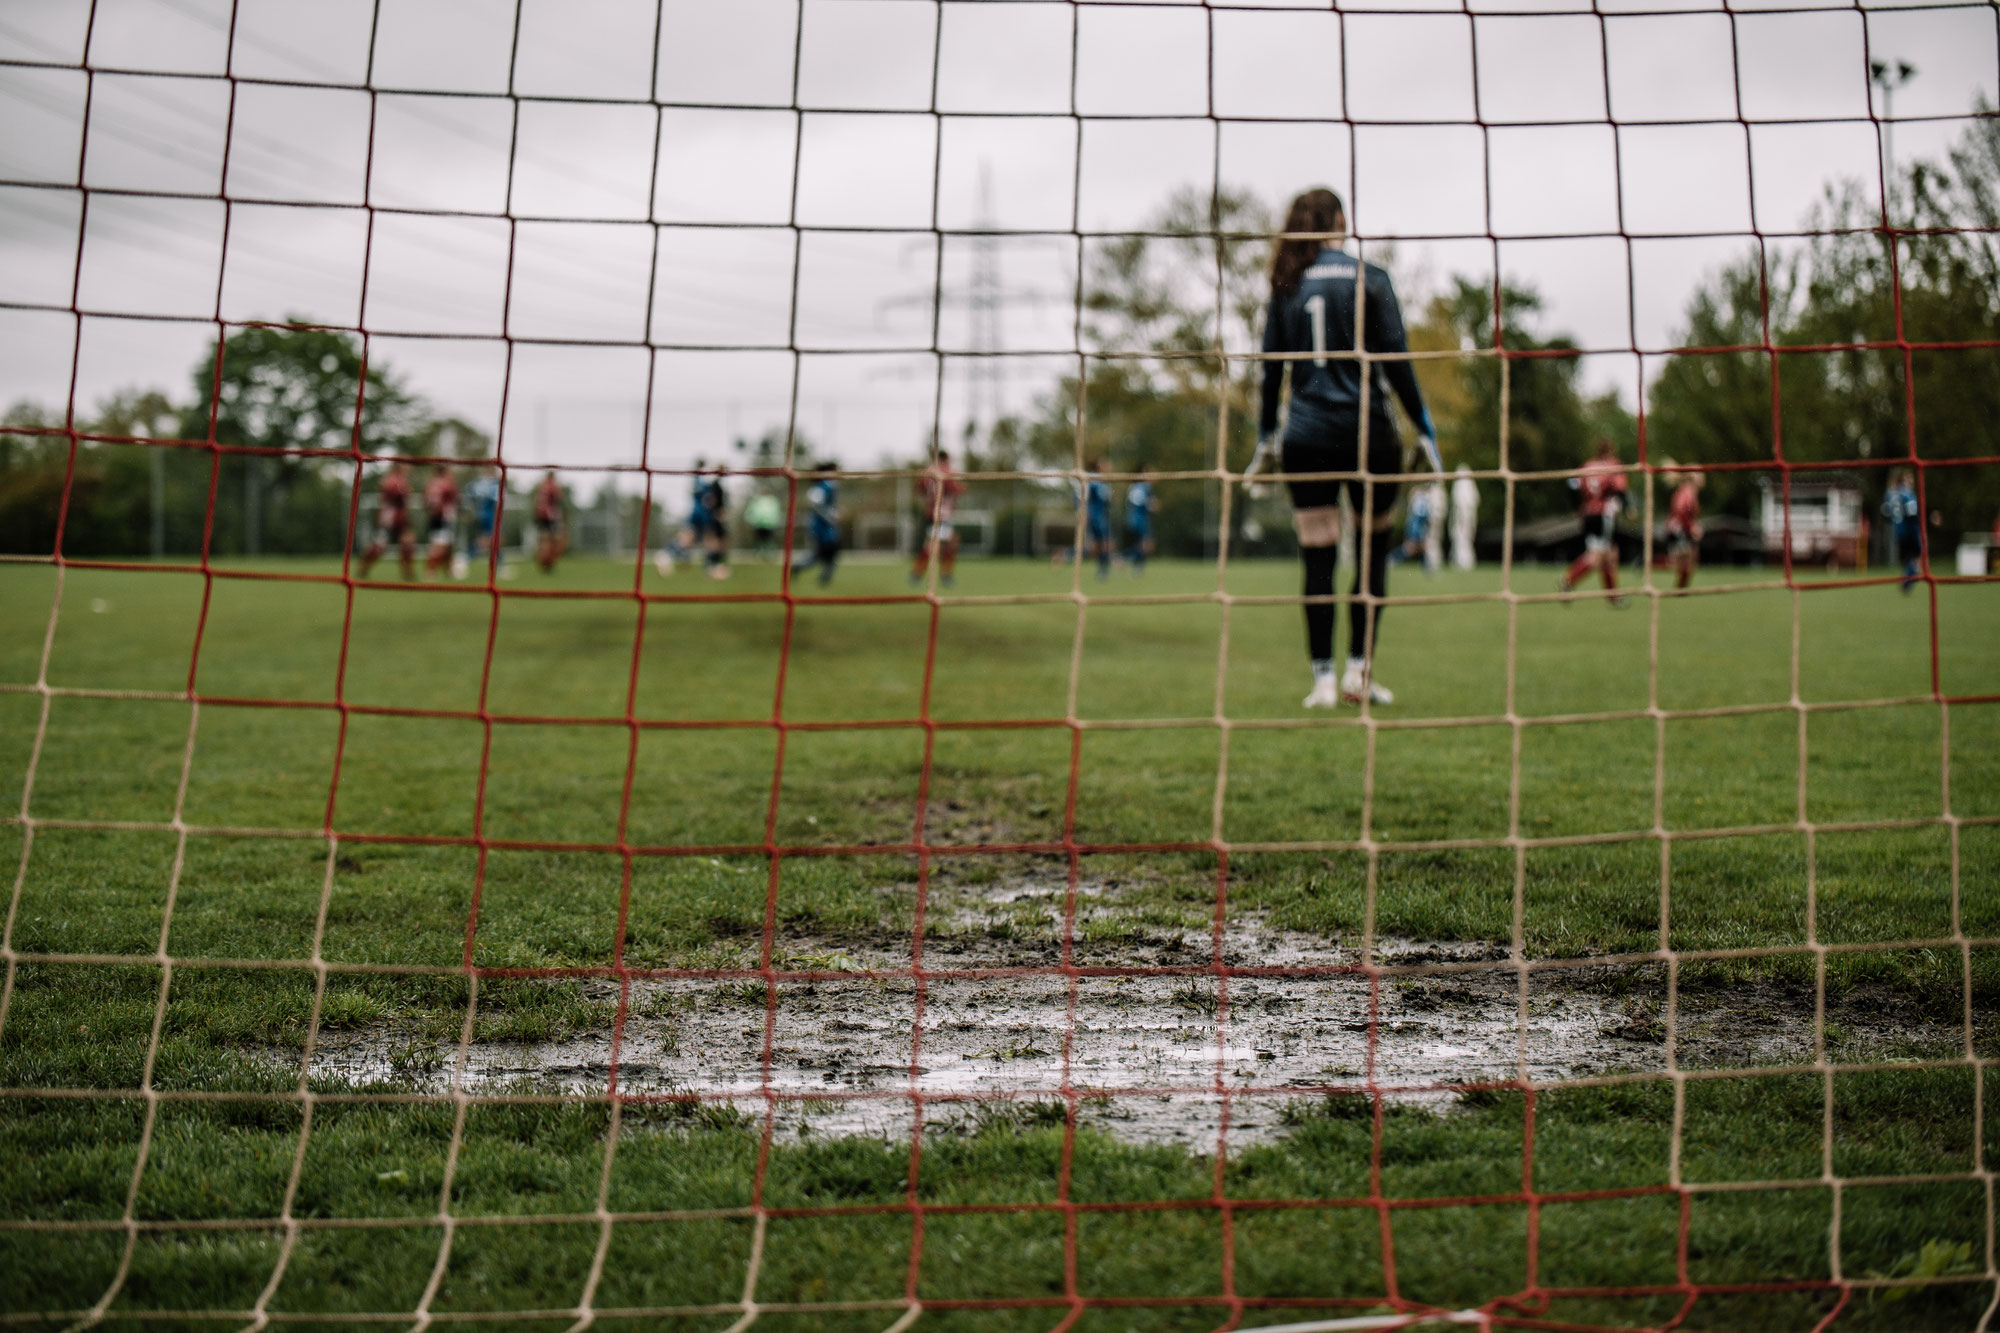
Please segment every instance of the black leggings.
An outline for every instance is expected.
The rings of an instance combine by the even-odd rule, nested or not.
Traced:
[[[1381,609],[1379,601],[1363,601],[1358,597],[1362,590],[1362,570],[1357,566],[1351,589],[1357,598],[1349,604],[1350,636],[1349,656],[1372,658]],[[1337,546],[1302,547],[1301,551],[1304,567],[1303,594],[1309,598],[1329,597],[1333,594]],[[1333,658],[1335,606],[1330,602],[1307,602],[1304,607],[1309,655],[1314,661]],[[1386,596],[1389,555],[1394,543],[1394,532],[1389,528],[1367,533],[1367,590],[1376,600]]]

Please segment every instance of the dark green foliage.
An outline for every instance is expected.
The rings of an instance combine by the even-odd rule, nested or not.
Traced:
[[[1756,348],[1767,340],[1780,350],[1694,352],[1670,359],[1651,388],[1647,426],[1651,454],[1684,462],[1773,462],[1777,459],[1771,376],[1778,376],[1777,426],[1787,461],[1881,460],[1916,455],[1930,460],[1983,456],[1990,424],[2000,412],[2000,357],[1989,350],[1919,351],[1906,363],[1899,351],[1859,346],[1896,341],[1899,297],[1902,337],[1921,342],[1985,341],[2000,336],[2000,252],[1991,231],[2000,184],[2000,122],[1985,115],[1971,121],[1943,164],[1916,161],[1894,183],[1896,221],[1927,230],[1891,245],[1879,234],[1880,214],[1855,185],[1835,186],[1815,214],[1812,224],[1836,233],[1817,237],[1802,251],[1766,250],[1746,256],[1714,276],[1689,305],[1683,343],[1690,348]],[[1953,469],[1928,472],[1924,501],[1940,517],[1932,540],[1948,545],[1966,531],[1986,531],[2000,505],[2000,477],[1990,469]],[[1747,515],[1754,512],[1758,472],[1712,473],[1706,507]],[[1883,492],[1885,468],[1860,468],[1869,513]],[[1915,431],[1905,413],[1906,392],[1915,399]],[[1785,353],[1785,347],[1838,349]]]
[[[1543,335],[1534,330],[1545,304],[1535,289],[1504,279],[1498,292],[1503,318],[1498,347],[1517,356],[1466,358],[1455,363],[1463,404],[1454,420],[1439,422],[1441,445],[1453,459],[1483,470],[1506,466],[1518,471],[1548,471],[1579,466],[1590,454],[1597,435],[1609,435],[1629,459],[1636,439],[1635,424],[1614,398],[1588,399],[1577,385],[1581,365],[1574,341],[1563,334]],[[1458,336],[1458,345],[1489,351],[1496,347],[1491,284],[1455,276],[1429,314]],[[1559,484],[1523,487],[1516,495],[1516,513],[1521,520],[1569,510],[1568,494]],[[1506,449],[1502,455],[1501,410],[1506,402]]]
[[[349,450],[484,457],[491,445],[483,433],[465,422],[437,417],[393,373],[378,364],[364,366],[362,342],[345,331],[258,325],[233,332],[191,371],[189,401],[177,405],[158,392],[117,394],[75,421],[77,432],[108,438],[71,442],[60,413],[19,404],[8,413],[7,425],[42,428],[37,434],[0,434],[0,552],[45,554],[53,550],[59,518],[64,553],[74,556],[136,556],[153,551],[156,484],[163,503],[158,512],[163,550],[173,554],[296,554],[338,551],[347,535],[355,479],[353,465],[326,459]],[[247,455],[205,448],[209,444],[296,452]],[[185,447],[120,441],[176,439]]]

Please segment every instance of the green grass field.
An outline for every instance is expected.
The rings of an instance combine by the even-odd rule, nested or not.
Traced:
[[[915,1173],[909,1137],[830,1137],[762,1146],[756,1116],[680,1101],[610,1108],[603,1099],[422,1095],[423,1054],[440,1041],[557,1042],[616,1022],[616,988],[557,976],[468,979],[461,966],[476,883],[481,969],[744,969],[743,1021],[755,1025],[768,988],[755,971],[767,924],[778,967],[829,972],[910,945],[920,880],[912,843],[927,734],[917,726],[787,732],[772,840],[851,854],[765,858],[779,736],[767,725],[629,731],[640,720],[770,723],[787,616],[779,603],[653,603],[641,622],[634,602],[359,590],[343,657],[340,586],[69,570],[46,678],[58,690],[182,693],[207,595],[194,687],[205,699],[320,701],[466,714],[394,716],[315,710],[67,693],[36,693],[56,572],[0,565],[0,810],[27,812],[0,825],[0,864],[16,866],[0,1060],[0,1305],[11,1318],[71,1322],[111,1291],[107,1319],[218,1329],[254,1310],[358,1328],[418,1311],[459,1322],[526,1310],[566,1328],[580,1303],[651,1330],[729,1328],[749,1293],[779,1329],[884,1329],[915,1290],[925,1329],[1050,1329],[1084,1299],[1080,1329],[1178,1329],[1269,1325],[1415,1302],[1455,1309],[1528,1292],[1521,1315],[1578,1325],[1657,1326],[1704,1287],[1682,1328],[1810,1329],[1843,1299],[1839,1328],[1972,1329],[1994,1296],[1983,1130],[2000,1086],[1980,1087],[1999,1037],[2000,704],[1934,702],[1929,599],[1889,587],[1673,598],[1615,613],[1596,600],[1393,606],[1377,668],[1399,699],[1375,717],[1306,715],[1302,635],[1290,563],[1233,565],[1233,603],[1073,604],[1068,569],[969,562],[936,617],[935,672],[925,681],[930,605],[798,605],[781,705],[787,723],[935,721],[925,835],[951,892],[1070,876],[1061,850],[955,855],[963,845],[1190,845],[1083,853],[1075,962],[1120,967],[1159,945],[1202,967],[1222,881],[1229,915],[1350,948],[1379,938],[1452,946],[1505,969],[1517,944],[1537,987],[1615,990],[1646,1025],[1665,1018],[1661,943],[1676,951],[1674,1002],[1811,1006],[1823,972],[1826,1061],[1730,1078],[1726,1047],[1689,1050],[1689,1076],[1470,1093],[1445,1109],[1312,1091],[1282,1099],[1287,1134],[1214,1158],[1084,1128],[1067,1154],[1061,1101],[998,1102],[926,1135]],[[1954,697],[2000,694],[2000,589],[1966,584],[1937,592],[1937,688]],[[364,1084],[299,1069],[316,1012],[318,1031],[406,1045],[411,1063]],[[1060,921],[937,915],[925,946],[962,934],[1058,961]],[[1085,597],[1213,593],[1213,566],[1160,562],[1143,580],[1083,581]],[[581,559],[502,589],[629,590],[631,567]],[[1425,579],[1400,569],[1391,591],[1420,598],[1496,591],[1497,569]],[[645,574],[653,593],[772,592],[775,570],[747,564],[728,585]],[[843,568],[836,594],[904,593],[899,567]],[[1516,570],[1518,592],[1546,594],[1553,569]],[[1053,725],[996,731],[951,724],[1026,718]]]

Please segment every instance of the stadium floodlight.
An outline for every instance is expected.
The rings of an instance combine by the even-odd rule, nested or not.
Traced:
[[[1877,59],[1870,62],[1871,83],[1882,93],[1882,108],[1881,117],[1883,137],[1884,177],[1892,186],[1896,178],[1893,149],[1894,112],[1893,101],[1895,92],[1909,83],[1919,71],[1907,61],[1899,60],[1892,62]]]

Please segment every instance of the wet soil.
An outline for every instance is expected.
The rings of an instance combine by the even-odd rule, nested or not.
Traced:
[[[777,1135],[908,1135],[921,1112],[927,1128],[975,1123],[984,1115],[1077,1098],[1080,1121],[1132,1142],[1181,1144],[1201,1153],[1281,1136],[1287,1104],[1331,1090],[1387,1089],[1398,1100],[1444,1109],[1470,1084],[1526,1078],[1541,1082],[1668,1066],[1664,970],[1650,963],[1520,971],[1496,945],[1377,939],[1372,978],[1356,945],[1275,929],[1251,915],[1232,919],[1219,944],[1222,965],[1249,973],[1219,976],[1211,934],[1135,929],[1108,940],[1080,913],[1071,959],[1078,968],[1175,969],[1138,975],[1077,975],[1061,970],[1061,894],[1033,884],[983,888],[976,907],[941,893],[925,935],[924,969],[948,974],[1019,968],[1004,975],[898,977],[635,981],[622,1035],[599,1029],[551,1043],[473,1042],[461,1073],[466,1089],[604,1092],[613,1077],[622,1093],[697,1094],[760,1119],[771,1107]],[[1682,1068],[1810,1063],[1824,1034],[1830,1056],[1848,1061],[1962,1046],[1962,1030],[1879,995],[1851,994],[1830,1003],[1821,1029],[1810,988],[1758,983],[1681,993],[1674,1020],[1674,1057]],[[357,1084],[390,1081],[442,1092],[459,1076],[456,1045],[441,1042],[413,1053],[407,1036],[379,1027],[323,1035],[312,1072]],[[910,936],[885,932],[830,938],[787,935],[778,962],[783,969],[846,974],[910,968]]]

